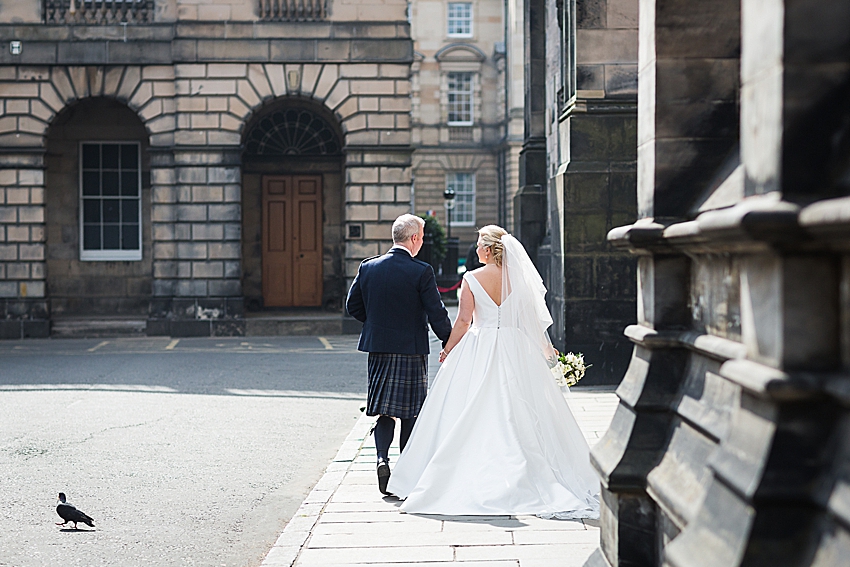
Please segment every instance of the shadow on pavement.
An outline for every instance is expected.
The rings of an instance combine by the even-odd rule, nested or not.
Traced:
[[[352,399],[366,397],[366,355],[356,350],[357,336],[334,336],[330,337],[277,337],[172,339],[166,338],[31,340],[23,341],[0,341],[0,391],[65,390],[90,390],[213,395]]]

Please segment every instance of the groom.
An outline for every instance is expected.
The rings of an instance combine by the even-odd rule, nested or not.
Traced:
[[[427,393],[427,356],[429,352],[428,323],[445,346],[451,332],[451,323],[438,291],[434,271],[429,264],[414,258],[421,248],[424,234],[424,219],[406,213],[396,219],[392,227],[393,247],[384,255],[366,259],[361,264],[347,296],[346,307],[349,314],[364,323],[358,349],[368,353],[368,379],[367,416],[379,416],[374,431],[378,462],[377,471],[379,490],[386,495],[390,473],[388,451],[394,435],[396,418],[401,419],[400,450],[404,449]]]

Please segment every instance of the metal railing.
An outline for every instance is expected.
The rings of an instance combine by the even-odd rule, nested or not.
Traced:
[[[258,0],[260,9],[260,19],[264,21],[318,21],[326,19],[328,13],[327,4],[327,0]]]
[[[45,24],[90,24],[101,25],[125,23],[149,23],[154,21],[154,8],[155,0],[43,0],[43,11]]]

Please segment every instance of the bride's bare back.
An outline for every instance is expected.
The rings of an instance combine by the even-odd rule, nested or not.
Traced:
[[[488,264],[471,272],[471,275],[476,278],[478,282],[484,289],[496,305],[500,305],[502,300],[502,268],[494,264]]]
[[[468,329],[472,321],[474,306],[474,297],[467,283],[463,281],[461,291],[458,312],[450,337],[440,355],[440,363],[444,360],[446,356],[459,341]],[[475,278],[496,305],[501,305],[501,267],[488,262],[484,267],[469,272],[470,276]]]

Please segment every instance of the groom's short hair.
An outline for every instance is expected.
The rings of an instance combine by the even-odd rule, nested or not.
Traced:
[[[425,221],[420,217],[410,214],[405,214],[398,217],[394,222],[392,228],[392,237],[394,243],[401,243],[406,241],[419,232],[420,228],[425,226]]]

